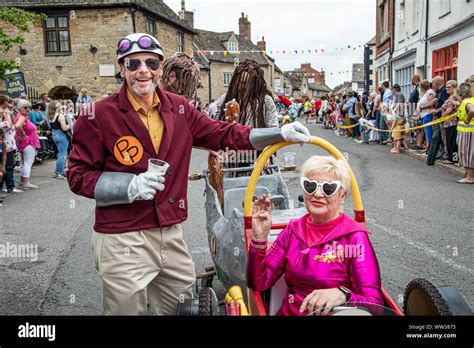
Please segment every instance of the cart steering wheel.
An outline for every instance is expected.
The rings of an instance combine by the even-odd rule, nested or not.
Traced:
[[[247,250],[250,236],[247,232],[249,228],[251,233],[252,221],[252,200],[257,183],[266,161],[276,152],[283,147],[296,144],[292,142],[279,142],[266,148],[258,158],[249,180],[244,200],[244,221],[246,232],[245,237]],[[350,176],[350,187],[354,205],[355,221],[365,225],[365,214],[363,208],[359,187],[353,172],[348,163],[340,151],[330,143],[323,139],[318,137],[312,136],[310,142],[313,145],[321,147],[338,160],[343,160],[348,168]],[[272,229],[283,228],[286,226],[279,224],[277,225],[272,225]]]

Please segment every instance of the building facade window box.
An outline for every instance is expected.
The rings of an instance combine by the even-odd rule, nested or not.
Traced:
[[[181,53],[182,52],[184,52],[184,33],[183,33],[179,31],[177,33],[177,51]]]
[[[442,18],[450,14],[451,12],[451,0],[440,0],[439,2],[440,10],[440,14],[439,18]]]
[[[415,67],[414,65],[410,65],[410,66],[395,70],[395,77],[394,82],[399,84],[401,88],[401,91],[406,98],[409,96],[412,90],[413,89],[411,80],[413,75],[415,74]]]
[[[238,43],[233,41],[229,41],[228,44],[228,49],[230,52],[234,52],[238,51]]]
[[[438,76],[442,76],[446,82],[447,80],[457,79],[457,70],[458,48],[458,43],[436,50],[432,52],[432,77]]]
[[[147,18],[146,21],[146,32],[151,35],[154,36],[156,36],[157,32],[156,27],[156,21],[150,18]]]
[[[44,22],[43,30],[44,34],[45,50],[45,54],[53,56],[64,55],[71,55],[70,35],[69,30],[69,18],[67,14],[60,15],[49,15]]]

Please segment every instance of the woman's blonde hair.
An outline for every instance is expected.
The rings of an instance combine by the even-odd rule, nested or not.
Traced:
[[[48,113],[47,111],[48,119],[51,120],[52,120],[59,110],[60,102],[57,100],[52,100],[48,105]]]
[[[344,190],[348,192],[350,185],[350,176],[348,168],[346,164],[343,160],[337,160],[331,156],[312,156],[303,163],[301,170],[303,177],[307,177],[313,174],[325,173],[329,173],[335,175],[337,179],[341,181],[341,185]]]

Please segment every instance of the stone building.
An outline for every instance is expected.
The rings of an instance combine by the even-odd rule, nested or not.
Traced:
[[[375,71],[374,67],[375,51],[376,39],[375,35],[372,39],[367,42],[364,46],[364,90],[367,92],[371,92],[375,91]]]
[[[301,87],[303,82],[303,77],[300,76],[300,74],[293,73],[289,72],[285,72],[284,75],[284,87],[285,95],[289,98],[293,98],[298,101],[300,101],[303,99],[303,95]]]
[[[199,29],[194,29],[197,35],[194,38],[194,44],[195,58],[200,64],[203,71],[201,73],[201,84],[202,88],[198,89],[198,97],[205,103],[218,98],[222,95],[226,93],[234,71],[239,62],[243,61],[248,58],[256,61],[264,72],[265,80],[270,91],[275,93],[275,78],[277,75],[282,82],[282,72],[276,65],[274,59],[267,55],[265,51],[266,45],[263,36],[256,46],[251,40],[251,24],[247,17],[242,13],[239,19],[239,35],[231,31],[222,33]]]
[[[274,67],[274,90],[275,94],[282,94],[286,95],[284,87],[285,87],[285,75],[283,71],[276,65]]]
[[[391,59],[393,44],[392,45],[394,14],[394,0],[377,0],[376,7],[377,5],[376,20],[376,45],[375,50],[376,86],[379,87],[383,81],[387,81],[391,79]]]
[[[352,66],[352,90],[357,92],[357,93],[361,94],[365,91],[364,70],[364,64],[362,63],[353,63]]]
[[[161,44],[166,58],[178,51],[183,51],[192,56],[192,44],[195,31],[162,1],[128,0],[101,0],[82,2],[66,0],[29,0],[25,1],[2,1],[2,5],[12,6],[39,13],[44,13],[48,16],[46,20],[35,24],[28,33],[21,33],[25,38],[21,53],[16,46],[1,56],[6,59],[19,59],[26,84],[33,87],[40,93],[48,93],[51,97],[73,99],[80,88],[85,87],[94,99],[100,98],[105,94],[117,91],[120,86],[114,75],[119,71],[116,62],[116,46],[119,39],[133,32],[147,32],[157,37]],[[15,34],[15,30],[0,21],[0,27],[9,34]]]
[[[330,92],[331,90],[325,83],[325,76],[324,71],[319,71],[313,68],[310,63],[303,63],[300,68],[292,71],[287,71],[287,77],[289,76],[293,77],[287,81],[292,84],[292,88],[293,92],[290,96],[297,100],[305,99],[306,96],[310,98],[316,97],[320,97]]]
[[[443,76],[445,81],[453,79],[463,81],[473,73],[474,47],[474,3],[470,1],[442,0],[435,1],[419,0],[411,1],[395,1],[395,12],[398,14],[395,19],[394,28],[392,63],[392,78],[394,83],[398,83],[406,96],[412,91],[411,77],[416,73],[425,79],[431,80],[435,75]]]

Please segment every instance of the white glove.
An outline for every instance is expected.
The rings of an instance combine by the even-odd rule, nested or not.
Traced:
[[[295,122],[283,125],[281,129],[281,135],[285,141],[296,142],[300,143],[305,141],[306,143],[310,142],[310,138],[311,136],[309,130],[299,122],[297,121]]]
[[[136,200],[152,200],[154,197],[157,191],[163,191],[165,178],[163,176],[156,173],[150,172],[147,171],[137,176],[134,176],[129,185],[128,190],[128,194],[129,202],[131,203]]]

